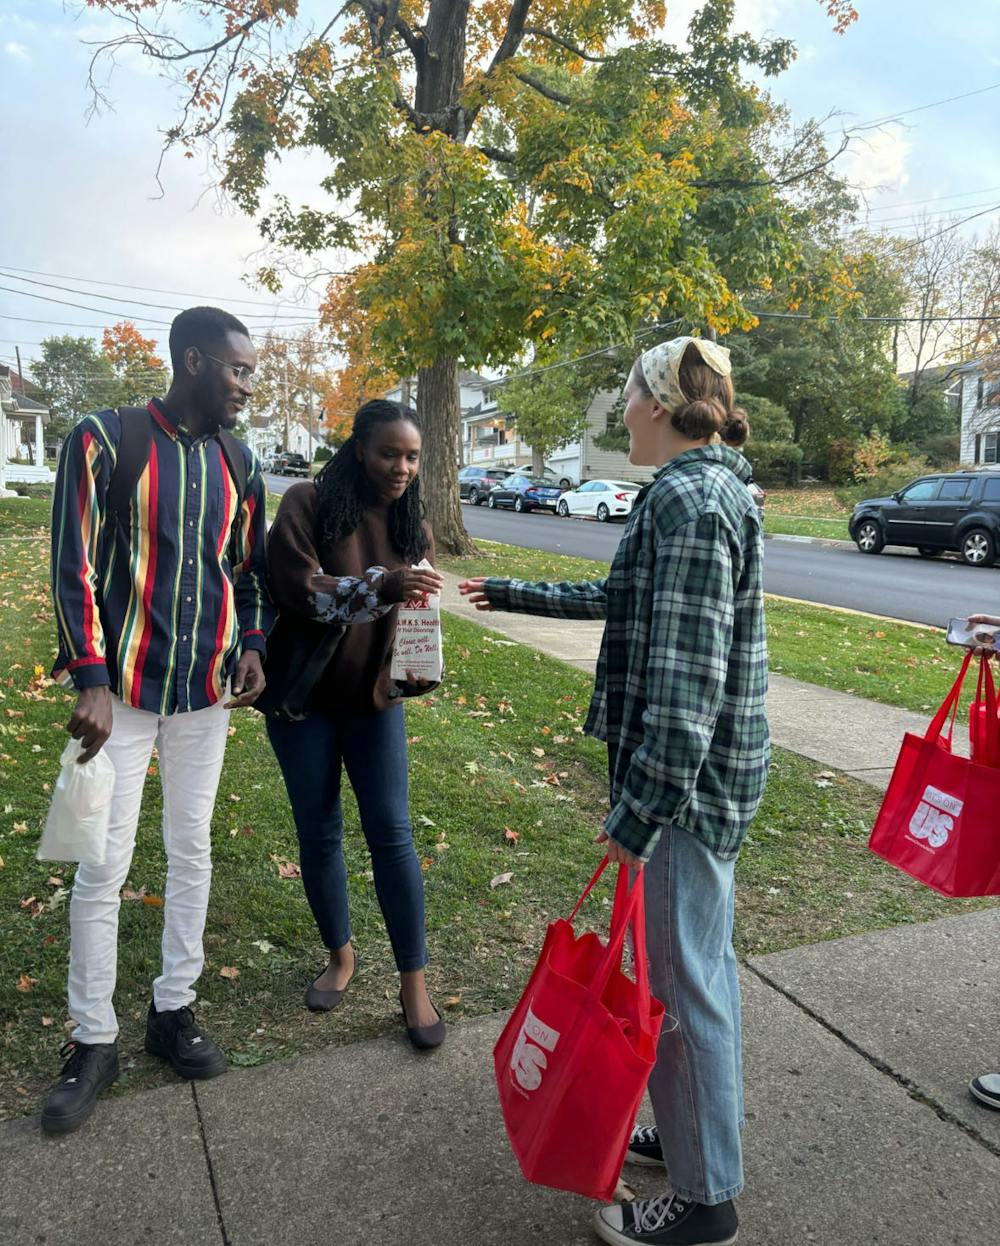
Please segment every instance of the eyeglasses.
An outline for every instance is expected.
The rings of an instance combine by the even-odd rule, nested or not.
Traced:
[[[237,383],[244,386],[249,385],[252,389],[254,381],[254,377],[253,370],[245,365],[235,365],[228,361],[219,358],[207,352],[201,351],[206,357],[233,371]]]

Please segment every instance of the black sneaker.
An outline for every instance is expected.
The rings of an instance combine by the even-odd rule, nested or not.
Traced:
[[[656,1125],[647,1127],[635,1127],[632,1132],[625,1160],[638,1165],[663,1167],[664,1160]]]
[[[600,1238],[613,1246],[628,1246],[638,1243],[648,1246],[730,1246],[737,1241],[738,1223],[734,1203],[730,1201],[711,1206],[690,1202],[669,1193],[660,1197],[601,1208],[595,1215],[594,1228]]]
[[[119,1074],[117,1041],[107,1044],[85,1044],[70,1041],[60,1049],[60,1057],[68,1057],[57,1082],[51,1087],[42,1108],[41,1123],[44,1133],[53,1135],[71,1132],[79,1128],[93,1112],[98,1095],[115,1081]]]
[[[167,1060],[179,1075],[190,1080],[206,1080],[223,1074],[227,1068],[226,1058],[215,1042],[196,1024],[193,1012],[188,1007],[160,1012],[155,1011],[155,1005],[151,1003],[147,1020],[145,1052]]]
[[[973,1078],[969,1084],[970,1093],[980,1102],[989,1107],[1000,1110],[1000,1073],[991,1073]]]

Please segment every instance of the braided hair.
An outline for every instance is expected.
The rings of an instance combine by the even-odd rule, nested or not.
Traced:
[[[322,539],[335,543],[350,535],[360,524],[364,511],[374,503],[375,496],[356,451],[357,443],[366,444],[376,426],[404,420],[421,430],[415,413],[410,407],[394,401],[380,399],[366,402],[355,414],[351,434],[314,478],[317,495],[317,520]],[[422,509],[418,475],[411,482],[403,495],[390,505],[388,517],[390,540],[396,551],[410,563],[420,562],[429,546],[422,524]]]

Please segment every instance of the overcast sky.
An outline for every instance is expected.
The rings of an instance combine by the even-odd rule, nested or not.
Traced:
[[[202,160],[169,159],[162,174],[166,195],[158,199],[154,176],[160,145],[159,131],[174,118],[171,89],[145,62],[133,56],[120,65],[109,86],[115,109],[86,120],[88,41],[117,31],[114,21],[62,0],[0,0],[0,110],[5,122],[0,183],[0,270],[71,288],[83,294],[0,278],[0,303],[0,362],[11,362],[17,342],[27,363],[45,335],[91,332],[126,316],[162,343],[173,310],[203,299],[230,308],[255,327],[302,319],[302,310],[248,289],[241,279],[254,268],[259,239],[252,221],[218,203]],[[767,32],[792,38],[799,47],[799,60],[769,88],[800,120],[838,112],[836,125],[860,125],[932,104],[874,131],[840,162],[842,171],[867,190],[872,222],[906,234],[914,211],[967,214],[996,206],[967,228],[985,230],[1000,218],[1000,147],[996,120],[1000,98],[1000,0],[967,0],[949,6],[932,0],[855,0],[862,17],[843,37],[834,34],[822,7],[811,0],[737,0],[738,25],[758,35]],[[322,159],[299,157],[286,163],[282,179],[293,199],[304,198],[324,171]],[[666,36],[680,42],[696,0],[671,2]],[[103,314],[28,297],[28,293],[109,309]],[[323,16],[332,8],[324,0],[303,0],[303,12]],[[126,301],[125,296],[167,306],[148,309]],[[938,100],[979,92],[943,105]],[[116,290],[97,281],[136,287]]]

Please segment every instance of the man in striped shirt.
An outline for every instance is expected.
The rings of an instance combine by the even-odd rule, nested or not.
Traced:
[[[56,482],[52,528],[52,587],[60,645],[54,674],[79,692],[67,730],[81,744],[81,763],[103,748],[116,769],[105,864],[78,866],[70,908],[69,1010],[76,1024],[65,1065],[42,1109],[43,1130],[59,1134],[78,1128],[92,1112],[97,1095],[118,1077],[117,1022],[112,1002],[116,976],[119,894],[129,872],[147,769],[156,746],[163,791],[163,832],[168,864],[164,902],[163,967],[153,986],[145,1039],[146,1051],[166,1059],[182,1077],[201,1080],[225,1072],[225,1055],[196,1023],[191,1008],[204,960],[202,943],[211,879],[210,828],[232,707],[251,705],[263,689],[262,655],[273,614],[264,584],[265,491],[258,461],[230,432],[251,393],[256,354],[244,324],[223,310],[201,307],[182,312],[171,325],[169,340],[173,377],[167,396],[142,410],[108,410],[82,419],[64,445]]]

